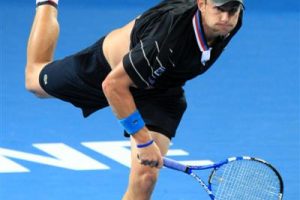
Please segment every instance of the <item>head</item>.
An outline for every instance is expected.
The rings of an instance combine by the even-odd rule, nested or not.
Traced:
[[[241,10],[243,9],[243,0],[197,0],[198,7],[201,12],[202,16],[202,20],[205,31],[208,37],[214,38],[220,36],[225,36],[234,29],[238,22]]]

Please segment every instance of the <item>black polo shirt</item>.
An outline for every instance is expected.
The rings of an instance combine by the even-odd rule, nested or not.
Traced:
[[[143,13],[136,21],[131,36],[130,52],[123,58],[123,63],[125,70],[138,88],[165,88],[176,87],[184,85],[186,81],[191,79],[205,72],[216,60],[220,55],[225,47],[241,26],[242,22],[242,12],[238,23],[234,30],[226,37],[218,38],[211,48],[210,59],[205,62],[201,59],[203,54],[197,42],[195,30],[193,23],[193,19],[197,11],[200,12],[194,0],[165,0],[156,6]],[[199,14],[199,26],[203,29],[201,21],[201,13]],[[205,36],[203,36],[204,42],[206,42]]]

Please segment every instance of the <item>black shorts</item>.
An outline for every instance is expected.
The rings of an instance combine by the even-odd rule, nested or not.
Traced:
[[[42,88],[50,95],[64,101],[72,103],[75,106],[81,108],[84,116],[85,117],[100,109],[108,106],[108,103],[102,90],[102,83],[106,76],[110,73],[111,69],[103,54],[102,47],[104,38],[102,38],[91,46],[75,54],[53,62],[46,65],[40,74],[39,81]],[[136,105],[146,124],[149,129],[166,135],[170,139],[175,136],[176,131],[186,107],[186,102],[183,89],[180,87],[175,88],[163,89],[144,89],[130,88],[132,94],[135,100]]]

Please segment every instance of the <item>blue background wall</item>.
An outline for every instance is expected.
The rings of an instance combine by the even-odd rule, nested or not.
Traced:
[[[183,149],[190,154],[174,158],[180,160],[209,159],[216,161],[232,155],[249,155],[264,158],[276,166],[283,176],[285,184],[285,199],[299,199],[299,167],[300,130],[299,110],[300,24],[299,1],[278,1],[260,0],[253,1],[247,0],[246,10],[243,28],[230,44],[224,53],[211,70],[204,75],[188,83],[185,87],[189,105],[188,109],[179,128],[177,136],[173,141],[172,149]],[[110,166],[110,170],[73,171],[14,158],[9,158],[29,169],[30,173],[0,173],[0,198],[8,200],[57,199],[120,199],[126,187],[128,168],[81,145],[84,141],[107,141],[128,140],[122,137],[122,130],[108,108],[96,113],[83,121],[80,111],[69,105],[53,99],[47,100],[36,99],[24,89],[24,66],[26,62],[26,45],[34,13],[34,1],[0,1],[0,148],[15,150],[45,156],[50,156],[31,146],[36,143],[63,143],[85,154]],[[59,13],[61,31],[55,58],[60,58],[80,50],[111,30],[122,25],[158,1],[126,1],[122,0],[98,1],[60,0]],[[169,170],[162,170],[161,177],[152,199],[188,200],[206,198],[203,190],[188,177]]]

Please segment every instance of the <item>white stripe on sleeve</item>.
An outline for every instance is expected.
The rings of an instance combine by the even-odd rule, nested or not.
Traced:
[[[149,87],[150,87],[149,83],[146,81],[138,71],[135,66],[132,60],[131,54],[131,50],[129,53],[129,58],[132,66],[135,71],[143,82]]]

